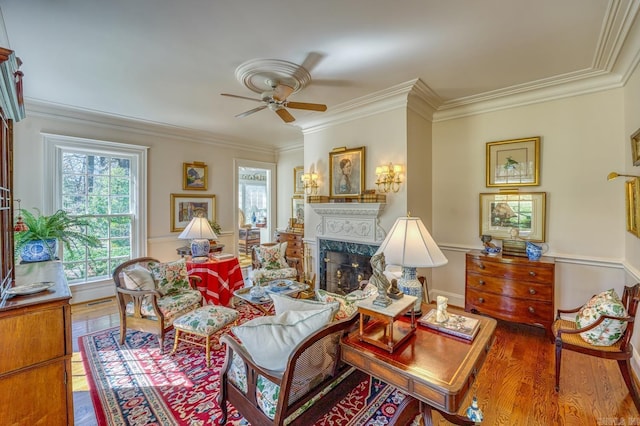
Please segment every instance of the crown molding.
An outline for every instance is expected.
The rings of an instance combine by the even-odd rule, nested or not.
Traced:
[[[136,133],[148,136],[171,138],[188,142],[198,143],[236,150],[271,154],[275,153],[275,147],[261,147],[249,141],[236,140],[206,132],[144,120],[136,119],[118,115],[83,109],[27,98],[25,102],[25,108],[28,116],[38,117],[77,124],[86,124],[96,127]]]

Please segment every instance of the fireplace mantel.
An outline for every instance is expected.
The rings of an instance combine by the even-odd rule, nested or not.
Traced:
[[[386,205],[385,203],[309,203],[309,206],[322,218],[317,227],[317,237],[345,241],[367,243],[380,243],[384,240],[385,232],[379,225],[378,220],[380,214]]]

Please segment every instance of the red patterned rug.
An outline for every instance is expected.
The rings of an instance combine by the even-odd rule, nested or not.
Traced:
[[[170,355],[174,335],[171,331],[165,338],[165,355],[160,354],[156,337],[147,333],[128,331],[125,346],[119,347],[119,328],[112,328],[78,338],[97,419],[99,425],[187,425],[192,426],[217,425],[220,410],[217,400],[219,389],[219,372],[224,360],[224,349],[211,350],[211,368],[206,367],[203,349],[192,345],[181,344],[175,355]],[[388,424],[389,420],[395,413],[399,404],[406,396],[380,381],[366,379],[335,407],[327,407],[327,413],[315,425],[358,426]],[[237,308],[242,322],[259,315],[256,310],[245,304],[238,304]],[[247,421],[231,406],[227,425],[248,425]]]

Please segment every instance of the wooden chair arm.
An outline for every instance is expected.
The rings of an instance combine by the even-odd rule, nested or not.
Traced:
[[[193,275],[189,275],[188,277],[189,283],[191,287],[193,290],[197,290],[197,285],[202,283],[202,278],[199,276]]]
[[[145,299],[149,299],[156,317],[164,321],[164,315],[161,311],[157,302],[161,295],[157,290],[133,290],[117,287],[116,286],[116,291],[121,294],[125,295],[133,302],[134,310],[133,316],[136,318],[142,318],[142,306]],[[120,301],[121,309],[126,310],[126,301],[122,298],[118,298],[122,300]],[[153,296],[149,298],[146,296]]]
[[[132,296],[136,296],[153,295],[156,297],[162,297],[160,293],[156,290],[134,290],[117,287],[116,286],[116,291],[120,293],[125,294]]]
[[[558,328],[557,333],[557,338],[560,338],[562,334],[577,334],[585,332],[595,328],[602,323],[605,319],[616,320],[621,321],[629,323],[634,322],[634,317],[627,316],[623,317],[616,317],[608,315],[602,315],[593,323],[587,326],[582,328],[570,329],[566,329]]]
[[[571,309],[557,309],[557,312],[556,319],[559,319],[561,314],[577,313],[581,308],[582,310],[582,306],[579,307]]]

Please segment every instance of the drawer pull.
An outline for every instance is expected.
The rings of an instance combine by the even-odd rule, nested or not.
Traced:
[[[485,285],[485,281],[484,280],[480,280],[478,281],[479,285]]]
[[[483,263],[479,263],[479,265],[478,265],[480,269],[485,269],[485,265]]]
[[[531,295],[535,295],[537,293],[535,289],[531,288],[529,288],[529,292]]]
[[[529,271],[529,275],[533,277],[535,277],[537,275],[536,272],[532,271]]]
[[[529,306],[528,309],[529,312],[533,314],[534,312],[535,314],[535,309],[531,306]]]
[[[480,297],[478,300],[479,303],[483,303],[485,302],[484,298]]]

